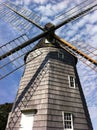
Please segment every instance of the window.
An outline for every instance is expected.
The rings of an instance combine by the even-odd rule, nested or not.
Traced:
[[[67,113],[63,112],[63,122],[64,130],[73,130],[73,118],[72,113]]]
[[[68,76],[69,80],[69,87],[74,88],[75,88],[75,77],[71,76]]]
[[[63,59],[64,59],[64,53],[63,53],[59,51],[58,54],[58,58]]]

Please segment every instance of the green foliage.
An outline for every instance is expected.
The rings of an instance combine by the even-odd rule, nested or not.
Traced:
[[[5,130],[7,122],[8,115],[11,110],[12,106],[12,103],[6,103],[1,105],[0,106],[0,130]]]

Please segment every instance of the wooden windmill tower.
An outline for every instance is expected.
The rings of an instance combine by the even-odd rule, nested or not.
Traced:
[[[0,56],[0,60],[1,60],[17,52],[38,39],[42,39],[38,43],[33,49],[31,48],[28,53],[26,52],[24,60],[26,65],[25,70],[20,82],[20,86],[17,95],[11,112],[9,115],[8,122],[5,130],[63,130],[93,130],[90,118],[85,100],[79,79],[76,68],[77,60],[77,55],[81,59],[85,58],[89,63],[92,63],[91,67],[97,66],[97,62],[86,54],[74,46],[59,37],[55,35],[54,31],[62,26],[67,23],[84,15],[88,12],[95,8],[97,4],[91,5],[86,9],[67,19],[58,25],[54,26],[53,24],[49,23],[45,25],[45,28],[43,28],[31,20],[27,15],[25,17],[23,11],[17,11],[15,7],[13,9],[8,3],[4,3],[4,7],[6,7],[18,15],[22,17],[31,23],[35,24],[39,28],[44,31],[44,32],[37,36],[29,40],[27,38],[25,35],[20,36],[20,37],[15,39],[9,43],[5,44],[5,48],[12,44],[12,42],[15,42],[19,40],[19,38],[22,39],[23,43],[15,46],[10,50]],[[19,58],[18,57],[14,59],[13,58],[13,62]],[[11,63],[7,62],[5,66]],[[3,50],[4,45],[0,48]],[[5,74],[3,77],[9,74]],[[95,70],[96,72],[96,67]]]

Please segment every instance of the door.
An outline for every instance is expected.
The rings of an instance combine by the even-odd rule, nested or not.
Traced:
[[[32,130],[33,128],[34,114],[32,113],[22,113],[22,115],[20,125],[20,129],[18,130]]]

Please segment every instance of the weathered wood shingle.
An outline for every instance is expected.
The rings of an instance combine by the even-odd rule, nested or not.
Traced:
[[[36,50],[36,52],[41,52],[41,55],[38,56],[26,65],[25,71],[21,79],[20,85],[16,100],[13,107],[13,111],[15,110],[19,113],[24,109],[33,109],[37,110],[37,112],[34,117],[34,123],[33,130],[63,130],[63,121],[62,112],[71,112],[73,115],[74,123],[73,121],[74,126],[74,130],[92,130],[92,127],[89,115],[84,97],[80,83],[76,69],[76,58],[64,50],[52,47],[43,47],[45,48],[40,48],[30,52],[26,58],[26,62],[32,55],[34,55]],[[16,122],[15,126],[11,126],[14,124],[8,125],[10,126],[5,130],[10,130],[10,128],[9,127],[14,127],[12,129],[13,130],[19,130],[21,117],[21,113],[19,116],[18,120],[16,121],[16,117],[17,118],[13,112],[13,118]],[[69,75],[74,76],[76,80],[76,83],[75,88],[70,88],[69,85],[68,77]],[[62,59],[58,57],[58,52],[62,52],[64,54],[64,58]],[[10,117],[9,122],[12,121]]]

